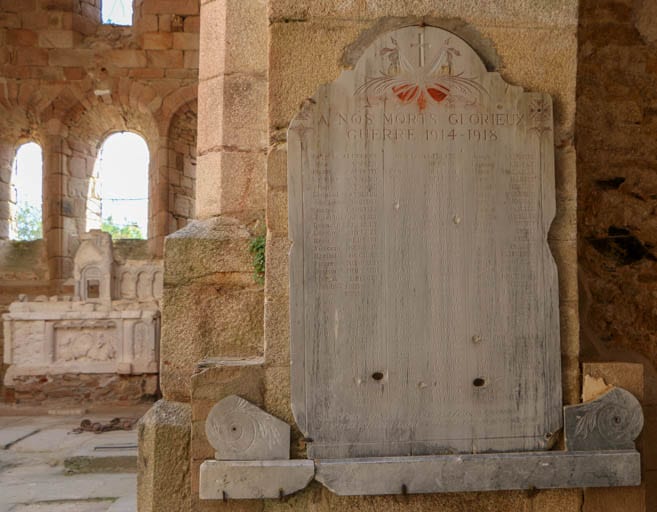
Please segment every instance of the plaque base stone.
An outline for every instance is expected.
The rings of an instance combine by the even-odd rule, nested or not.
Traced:
[[[596,487],[635,486],[641,483],[640,454],[634,449],[613,451],[579,452],[543,452],[472,454],[432,456],[320,460],[315,462],[316,472],[315,478],[333,492],[339,495],[376,495],[513,490]]]
[[[229,461],[207,460],[201,465],[199,493],[202,500],[253,499],[270,498],[279,498],[296,492],[306,487],[314,477],[315,469],[313,460],[298,460],[244,461]]]
[[[209,500],[280,498],[305,488],[314,478],[336,494],[344,496],[409,494],[511,490],[637,486],[641,484],[641,458],[633,443],[643,427],[643,416],[640,403],[630,392],[615,386],[596,400],[563,408],[567,450],[540,452],[505,452],[477,454],[320,459],[310,460],[206,460],[200,467],[200,499]],[[275,456],[289,445],[289,438],[273,428],[264,428],[270,415],[236,396],[229,396],[214,407],[223,414],[207,417],[208,437],[215,448],[223,446],[223,453],[234,453],[225,446],[241,447],[239,453],[256,456]]]

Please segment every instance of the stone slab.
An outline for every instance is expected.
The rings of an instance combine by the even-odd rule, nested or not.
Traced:
[[[627,486],[636,486],[641,484],[641,471],[640,454],[633,450],[601,452],[542,452],[452,455],[436,456],[317,460],[315,478],[333,492],[339,495],[373,495],[511,490]]]
[[[40,429],[29,426],[18,426],[5,428],[0,430],[0,449],[7,449],[18,442],[34,434],[38,433]]]
[[[306,487],[314,477],[314,461],[306,460],[245,461],[225,461],[207,460],[200,467],[200,498],[204,500],[276,498],[291,494]]]
[[[136,441],[132,444],[106,443],[95,445],[85,445],[80,450],[64,459],[64,467],[69,474],[76,473],[112,473],[137,472],[137,447]]]
[[[552,100],[547,94],[526,92],[505,82],[498,73],[489,73],[478,54],[455,34],[430,26],[412,26],[379,35],[364,52],[352,70],[344,71],[336,81],[321,87],[290,124],[288,135],[288,171],[290,258],[291,403],[296,422],[307,439],[309,458],[433,455],[437,453],[540,450],[550,448],[562,422],[558,284],[556,266],[546,238],[555,214],[555,190]]]

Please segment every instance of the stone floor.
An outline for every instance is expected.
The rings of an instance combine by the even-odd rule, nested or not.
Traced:
[[[0,405],[0,512],[136,512],[136,478],[137,434],[136,427],[129,431],[106,432],[99,434],[85,432],[78,434],[70,433],[86,417],[94,422],[107,423],[113,418],[139,418],[149,407],[115,408],[110,410],[54,409],[50,411],[12,408]]]

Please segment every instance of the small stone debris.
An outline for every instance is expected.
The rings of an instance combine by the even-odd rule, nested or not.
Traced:
[[[83,419],[80,424],[80,427],[73,429],[71,433],[78,434],[85,432],[92,432],[98,434],[106,432],[123,430],[127,431],[132,430],[137,420],[133,418],[114,418],[107,423],[93,422],[88,419]]]

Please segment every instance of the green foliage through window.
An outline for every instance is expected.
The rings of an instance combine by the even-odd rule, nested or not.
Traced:
[[[129,224],[121,225],[115,222],[111,216],[110,216],[102,220],[101,230],[105,232],[110,233],[113,239],[144,239],[143,235],[138,225],[136,224]]]
[[[27,203],[20,203],[16,209],[15,224],[16,227],[15,240],[27,241],[42,239],[42,216],[41,209]]]

